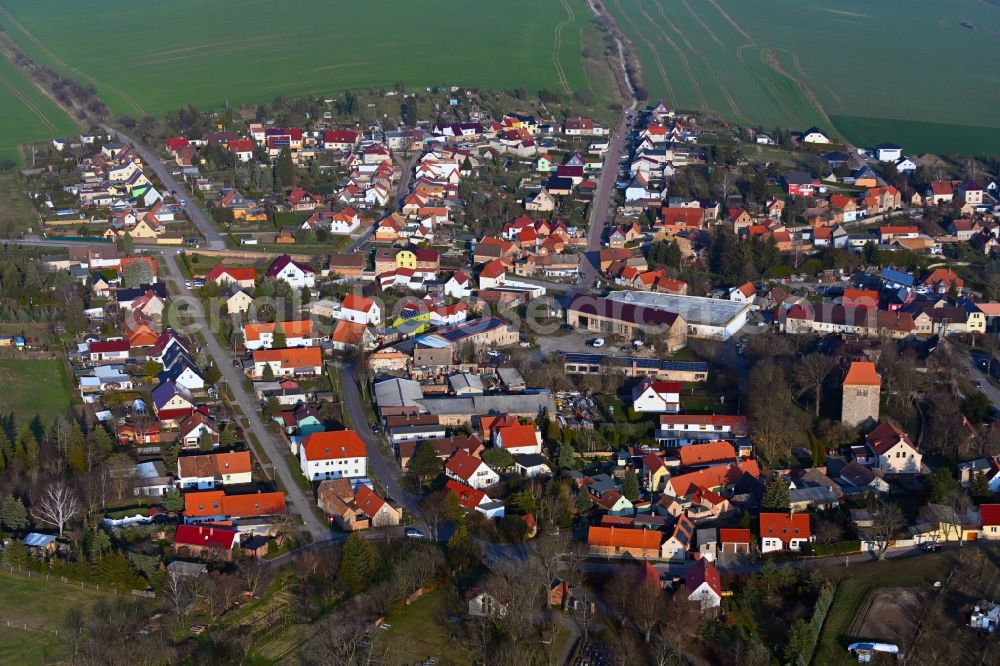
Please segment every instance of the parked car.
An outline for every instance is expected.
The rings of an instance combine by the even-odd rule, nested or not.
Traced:
[[[594,348],[599,348],[604,346],[605,342],[603,338],[596,338],[591,342],[591,346],[596,347]]]
[[[409,527],[404,530],[404,534],[407,538],[416,539],[425,539],[426,535],[420,530],[415,528]]]

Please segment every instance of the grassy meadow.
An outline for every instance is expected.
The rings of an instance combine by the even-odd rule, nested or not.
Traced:
[[[711,111],[728,118],[771,127],[777,124],[797,129],[817,124],[854,142],[896,141],[912,152],[1000,152],[1000,117],[994,112],[1000,101],[1000,71],[991,66],[1000,44],[1000,6],[978,0],[954,0],[945,11],[939,1],[921,0],[873,3],[860,0],[827,1],[804,5],[796,0],[605,0],[605,6],[634,47],[642,65],[644,82],[653,99],[661,97],[679,108]]]
[[[5,414],[11,412],[15,413],[18,425],[29,422],[38,416],[43,426],[48,428],[55,416],[66,412],[70,405],[70,384],[62,360],[44,360],[0,359],[0,413]]]
[[[227,0],[184,0],[136,5],[125,0],[84,4],[63,0],[1,0],[0,25],[33,59],[97,86],[98,94],[116,114],[162,113],[189,104],[206,107],[267,101],[279,96],[334,93],[348,88],[389,87],[400,81],[409,86],[456,85],[501,89],[575,91],[590,86],[581,53],[582,33],[594,18],[584,0],[507,0],[501,3],[463,2],[456,0],[344,2],[301,0],[293,4],[258,0],[245,0],[237,6]],[[109,40],[80,31],[80,25],[99,26],[100,34],[114,36]]]

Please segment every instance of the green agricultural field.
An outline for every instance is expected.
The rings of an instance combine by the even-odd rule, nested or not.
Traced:
[[[235,4],[228,0],[184,0],[136,5],[125,0],[83,4],[69,0],[0,0],[0,26],[35,60],[94,86],[115,114],[161,113],[190,103],[202,107],[269,101],[281,95],[328,94],[351,88],[390,87],[400,81],[409,86],[452,85],[499,89],[551,90],[569,93],[589,86],[581,53],[581,33],[594,19],[584,0],[509,0],[493,2],[374,0],[370,2],[304,0],[294,3],[248,0]],[[80,31],[80,25],[97,26],[105,39]]]
[[[70,385],[62,360],[40,360],[0,359],[0,413],[5,414],[13,411],[19,424],[30,422],[37,415],[46,428],[50,425],[55,416],[66,412],[70,405]]]
[[[682,109],[709,111],[747,123],[804,129],[813,123],[860,144],[893,140],[912,152],[1000,152],[1000,117],[994,112],[1000,102],[1000,71],[993,67],[1000,44],[1000,4],[978,0],[956,0],[945,7],[935,0],[872,3],[861,0],[823,1],[806,5],[794,0],[605,0],[604,5],[629,40],[641,63],[644,84],[653,99],[661,98]]]
[[[4,57],[0,56],[0,158],[18,159],[17,147],[22,143],[49,139],[73,132],[76,127],[75,122],[54,102],[45,96],[26,76],[20,69]]]

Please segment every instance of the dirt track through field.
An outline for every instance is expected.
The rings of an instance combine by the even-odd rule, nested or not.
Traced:
[[[12,95],[16,98],[34,115],[39,119],[46,128],[53,132],[57,131],[56,127],[35,104],[19,91],[5,78],[0,75],[0,84],[7,88]]]
[[[733,114],[738,118],[742,118],[738,105],[714,67],[708,59],[697,50],[684,31],[679,29],[673,21],[668,17],[660,0],[654,0],[657,6],[658,11],[673,31],[677,34],[689,51],[695,55],[703,64],[715,82],[718,89],[726,100]],[[688,9],[699,23],[709,32],[713,39],[718,40],[715,36],[685,2]]]
[[[713,41],[720,45],[725,45],[710,27],[690,5],[687,0],[681,0],[681,2],[694,19],[705,31]]]
[[[689,61],[684,52],[672,38],[654,20],[646,11],[644,7],[640,4],[640,12],[647,21],[673,49],[677,54],[682,66],[685,70],[694,90],[700,101],[700,110],[707,110],[709,105],[697,79],[694,75]],[[661,15],[666,18],[661,9]]]
[[[16,20],[12,14],[4,7],[0,6],[0,11],[5,17],[49,58],[57,65],[77,75],[96,86],[102,86],[118,95],[140,114],[145,116],[145,111],[136,101],[123,91],[113,86],[103,83],[79,69],[71,66],[60,58],[53,52],[39,39]]]
[[[553,48],[553,62],[561,85],[566,94],[572,94],[572,90],[570,86],[560,59],[561,37],[563,28],[571,23],[575,20],[575,13],[572,8],[566,0],[560,0],[567,13],[567,18],[557,24],[555,28],[555,36]]]
[[[638,26],[628,13],[624,11],[619,0],[615,0],[615,4],[618,10],[633,28],[637,37],[646,43],[655,61],[662,80],[670,98],[671,104],[676,104],[677,97],[674,91],[656,47],[639,30]]]

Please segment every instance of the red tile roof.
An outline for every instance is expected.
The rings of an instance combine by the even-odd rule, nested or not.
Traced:
[[[987,526],[1000,525],[1000,504],[982,504],[980,507],[980,512],[981,522],[984,527]]]
[[[470,487],[464,484],[459,483],[450,478],[446,483],[446,489],[455,493],[463,507],[470,509],[474,509],[482,503],[487,497],[485,492]]]
[[[177,528],[175,534],[175,546],[193,546],[215,548],[220,548],[226,550],[232,550],[238,541],[239,532],[235,530],[196,525],[180,524]]]
[[[484,463],[478,458],[471,455],[462,449],[458,449],[447,462],[445,466],[446,470],[460,478],[468,481]]]
[[[762,513],[759,517],[760,534],[761,538],[777,538],[786,543],[795,538],[804,539],[810,537],[810,523],[809,514],[805,513],[792,514],[784,513]]]
[[[707,583],[711,590],[717,595],[721,597],[722,592],[721,583],[721,579],[718,569],[708,560],[703,558],[698,560],[688,568],[685,574],[685,583],[689,593],[693,593],[703,584]]]

